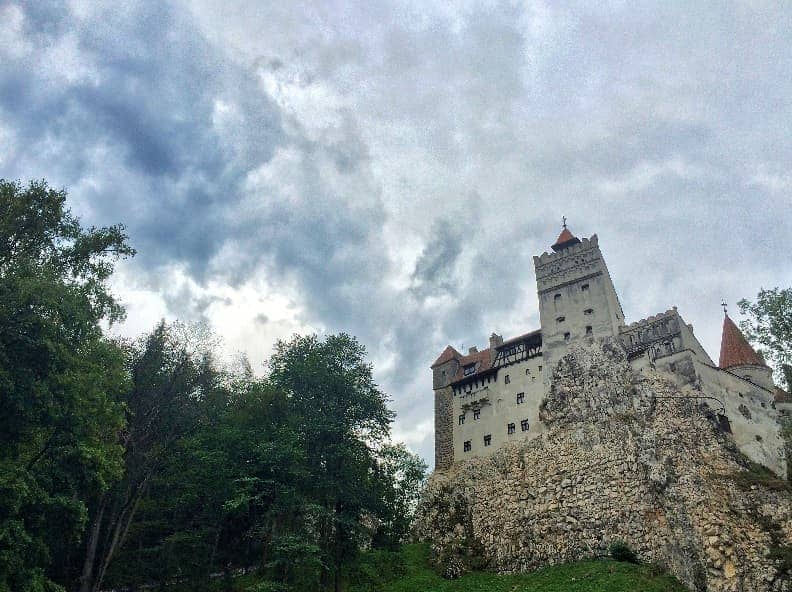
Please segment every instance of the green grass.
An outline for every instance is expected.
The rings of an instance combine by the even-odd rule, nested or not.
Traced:
[[[501,575],[485,572],[470,573],[457,580],[445,580],[436,574],[429,565],[429,550],[427,545],[406,545],[393,559],[394,563],[403,563],[403,575],[392,581],[361,583],[350,586],[348,592],[558,592],[683,592],[687,589],[671,576],[660,573],[652,566],[621,563],[609,560],[587,561],[550,567],[527,574],[511,575]]]

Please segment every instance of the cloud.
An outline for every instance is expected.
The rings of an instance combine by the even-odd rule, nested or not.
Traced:
[[[539,326],[531,256],[550,248],[564,214],[578,236],[597,233],[629,321],[676,305],[713,355],[718,343],[720,300],[752,296],[761,286],[792,285],[792,269],[784,247],[792,222],[789,193],[792,46],[792,12],[772,3],[718,5],[510,2],[373,2],[358,4],[270,2],[129,2],[107,5],[76,1],[9,3],[0,12],[0,177],[43,178],[69,189],[75,211],[91,224],[125,223],[140,255],[120,272],[118,288],[130,303],[130,315],[208,320],[232,350],[248,351],[255,366],[268,355],[270,343],[295,331],[351,332],[367,345],[381,383],[399,414],[395,431],[431,461],[432,394],[428,366],[446,344],[484,346],[491,330],[510,337]]]

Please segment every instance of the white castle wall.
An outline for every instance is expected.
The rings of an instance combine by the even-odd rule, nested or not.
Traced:
[[[543,425],[539,420],[539,407],[544,396],[542,376],[543,357],[536,357],[501,368],[489,383],[486,378],[476,386],[465,387],[462,391],[454,395],[453,404],[454,413],[453,417],[454,433],[453,439],[454,459],[459,460],[475,456],[488,456],[506,442],[532,438],[543,431]],[[515,432],[509,436],[506,429],[509,423],[515,423]],[[522,432],[520,421],[528,419],[528,432]],[[488,447],[484,445],[484,435],[491,435],[491,443]],[[517,404],[517,393],[524,393],[524,403]],[[470,441],[472,447],[468,453],[463,450],[465,441]],[[474,408],[480,408],[480,419],[474,419]],[[465,415],[465,424],[459,425],[459,415]]]

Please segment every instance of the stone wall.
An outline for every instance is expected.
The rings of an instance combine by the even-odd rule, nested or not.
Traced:
[[[434,414],[435,432],[435,465],[436,469],[443,470],[451,467],[454,460],[453,443],[453,394],[450,386],[435,390]]]
[[[791,591],[791,577],[781,556],[792,551],[792,495],[783,483],[753,472],[728,435],[720,432],[711,411],[688,399],[658,374],[633,372],[619,345],[608,342],[587,347],[572,346],[553,373],[553,385],[541,412],[547,431],[531,441],[509,444],[491,456],[462,462],[432,475],[416,515],[416,536],[431,543],[441,569],[450,577],[474,565],[504,572],[532,570],[544,565],[606,555],[611,542],[624,541],[642,560],[661,564],[693,590],[730,591]]]

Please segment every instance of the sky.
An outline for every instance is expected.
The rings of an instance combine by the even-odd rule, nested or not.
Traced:
[[[629,322],[676,306],[713,358],[717,359],[724,297],[737,320],[736,300],[754,297],[761,287],[792,287],[792,261],[787,244],[792,230],[792,9],[788,1],[698,2],[431,2],[176,1],[0,0],[0,179],[41,179],[68,190],[71,209],[87,225],[124,224],[138,255],[120,265],[112,283],[129,316],[111,331],[129,337],[150,330],[159,319],[205,322],[220,337],[229,360],[242,352],[260,372],[276,341],[298,333],[352,333],[366,346],[378,382],[398,414],[393,436],[433,463],[433,399],[429,366],[446,345],[485,347],[493,330],[507,338],[539,327],[533,256],[548,250],[560,231],[562,215],[579,238],[596,233]]]

